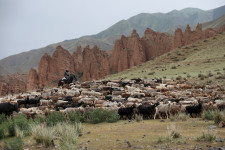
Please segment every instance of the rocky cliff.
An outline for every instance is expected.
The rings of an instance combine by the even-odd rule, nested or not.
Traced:
[[[198,24],[193,32],[191,29],[189,25],[188,24],[183,34],[182,30],[179,28],[178,27],[175,31],[174,38],[174,44],[173,48],[177,48],[178,47],[183,46],[194,43],[195,42],[199,40],[203,40],[210,37],[214,36],[219,33],[225,31],[225,25],[217,29],[215,29],[209,28],[203,31],[202,28],[202,24]]]
[[[23,92],[25,92],[27,88],[26,87],[27,79],[27,75],[25,74],[10,74],[12,75],[0,76],[0,96],[4,96],[10,94],[15,94]]]
[[[28,76],[27,89],[27,90],[31,90],[44,87],[48,85],[56,84],[64,75],[65,70],[68,69],[72,74],[81,75],[84,82],[85,81],[89,81],[95,79],[99,79],[109,74],[109,59],[108,61],[109,56],[108,55],[105,51],[101,50],[96,46],[94,46],[91,50],[89,46],[85,47],[83,51],[81,47],[79,46],[75,52],[71,55],[68,51],[64,49],[60,46],[58,46],[52,56],[45,54],[41,59],[39,63],[38,70],[37,72],[35,69],[31,69]]]

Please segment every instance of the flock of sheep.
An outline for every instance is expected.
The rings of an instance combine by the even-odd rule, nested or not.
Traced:
[[[46,115],[53,111],[59,111],[63,113],[74,112],[79,112],[83,114],[87,111],[92,111],[98,108],[100,108],[114,111],[119,113],[121,119],[131,119],[137,114],[142,115],[144,119],[154,119],[163,117],[168,118],[172,115],[182,113],[187,113],[194,117],[199,116],[205,110],[213,110],[217,109],[221,110],[225,110],[225,93],[219,85],[203,85],[195,83],[191,83],[185,80],[173,80],[169,79],[157,80],[150,80],[137,78],[129,80],[94,81],[79,83],[72,83],[63,87],[59,87],[51,89],[39,90],[34,92],[21,94],[0,98],[0,107],[4,107],[4,104],[18,106],[18,111],[17,108],[8,110],[4,108],[0,113],[10,112],[9,115],[14,111],[26,114],[28,118],[32,117],[33,118],[38,114]]]

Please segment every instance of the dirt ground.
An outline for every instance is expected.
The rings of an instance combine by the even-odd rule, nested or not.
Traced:
[[[119,150],[142,149],[173,149],[171,150],[180,149],[208,149],[211,147],[220,147],[225,145],[225,142],[199,142],[195,139],[202,135],[202,131],[205,131],[209,129],[209,126],[214,125],[214,121],[205,121],[199,118],[200,119],[189,119],[186,121],[177,121],[173,122],[169,120],[145,120],[140,122],[132,121],[120,121],[116,123],[103,123],[94,125],[92,124],[84,124],[83,136],[79,137],[77,144],[79,149],[97,150]],[[170,126],[175,126],[179,129],[178,131],[181,135],[181,137],[170,141],[165,140],[168,135],[168,126],[170,129]],[[220,138],[225,140],[225,128],[220,128],[216,127],[213,131],[216,135],[216,139]],[[162,139],[162,142],[159,141]]]

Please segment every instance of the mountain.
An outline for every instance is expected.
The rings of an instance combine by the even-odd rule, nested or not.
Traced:
[[[197,25],[197,23],[207,22],[216,19],[221,16],[225,14],[225,6],[223,6],[218,8],[206,11],[200,9],[194,8],[188,8],[178,11],[179,10],[174,10],[168,13],[152,13],[154,14],[145,13],[139,14],[130,18],[126,20],[122,20],[103,31],[95,35],[87,36],[82,37],[77,39],[67,40],[58,43],[52,44],[42,48],[29,51],[21,53],[16,55],[10,56],[1,60],[0,61],[0,68],[1,66],[0,74],[4,75],[4,74],[20,72],[18,73],[27,73],[31,67],[37,69],[38,63],[43,55],[47,53],[51,56],[56,47],[60,45],[65,49],[67,49],[72,54],[76,49],[79,46],[85,47],[86,45],[90,45],[90,49],[96,45],[101,49],[104,50],[112,50],[115,42],[122,35],[129,36],[135,28],[137,32],[142,37],[146,28],[150,28],[158,32],[168,32],[173,33],[176,28],[179,27],[184,31],[186,24],[190,24],[190,27],[193,27]]]
[[[202,24],[203,28],[203,29],[212,28],[219,28],[223,25],[225,24],[225,15],[222,16],[215,20],[208,22]]]

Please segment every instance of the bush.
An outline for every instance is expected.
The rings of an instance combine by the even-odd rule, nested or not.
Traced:
[[[7,121],[6,116],[4,114],[0,114],[0,124],[1,124],[6,121]]]
[[[82,116],[80,112],[75,112],[77,113],[71,112],[70,111],[67,115],[68,119],[71,123],[84,122],[85,121],[83,116]]]
[[[8,141],[7,140],[4,144],[4,148],[2,149],[7,150],[23,150],[23,144],[24,146],[22,138],[13,138],[12,140]]]
[[[25,135],[29,135],[30,133],[30,128],[29,123],[25,116],[26,115],[20,115],[16,116],[12,118],[8,119],[8,128],[9,136],[15,136],[16,134],[16,129],[15,131],[16,126],[22,131],[24,131]]]
[[[38,144],[44,144],[45,147],[48,147],[54,144],[54,140],[53,142],[55,135],[55,129],[52,127],[47,127],[42,124],[40,125],[32,125],[31,128],[31,134],[33,138],[36,142]]]
[[[214,122],[215,124],[219,124],[221,121],[225,121],[225,117],[223,113],[218,110],[216,110],[214,114]]]
[[[46,122],[46,117],[43,115],[41,114],[39,115],[40,114],[36,115],[35,120],[34,118],[34,122],[39,124],[42,123]]]
[[[90,123],[95,124],[103,122],[106,120],[106,114],[104,110],[102,109],[95,109],[94,111],[90,112]]]
[[[156,73],[154,72],[149,72],[148,75],[154,75]]]
[[[169,126],[171,127],[167,126],[168,138],[171,139],[180,138],[181,136],[180,132],[178,131],[180,130],[178,126],[174,125]]]
[[[140,115],[135,114],[135,120],[138,122],[143,121],[143,117],[144,116]]]
[[[187,74],[187,78],[190,78],[192,76],[189,74]]]
[[[172,66],[171,69],[177,69],[176,66]]]
[[[180,76],[178,76],[177,75],[176,80],[181,80],[183,78]]]
[[[60,148],[63,150],[77,149],[77,142],[76,142],[78,135],[82,135],[82,124],[80,123],[77,123],[73,124],[57,124],[55,128],[56,134],[56,136],[58,136],[60,140]]]
[[[215,140],[216,139],[216,135],[214,134],[213,130],[209,131],[202,131],[202,135],[196,138],[198,139],[195,140],[200,141],[206,141],[211,142]]]
[[[120,118],[119,114],[117,112],[113,111],[107,111],[107,112],[106,116],[107,114],[106,121],[109,123],[117,122]]]
[[[191,116],[184,114],[186,113],[181,113],[178,115],[179,114],[171,116],[170,115],[170,120],[173,121],[181,120],[182,121],[187,121],[190,117]]]
[[[6,135],[5,136],[7,129],[8,123],[6,122],[4,122],[0,124],[0,139],[3,139]]]
[[[64,122],[66,119],[64,115],[65,114],[60,113],[62,112],[58,112],[54,111],[56,112],[51,112],[46,118],[46,124],[49,126],[53,126],[57,124],[57,123]]]
[[[208,120],[213,120],[214,118],[214,112],[209,110],[205,111],[204,111],[202,115],[202,118]]]

